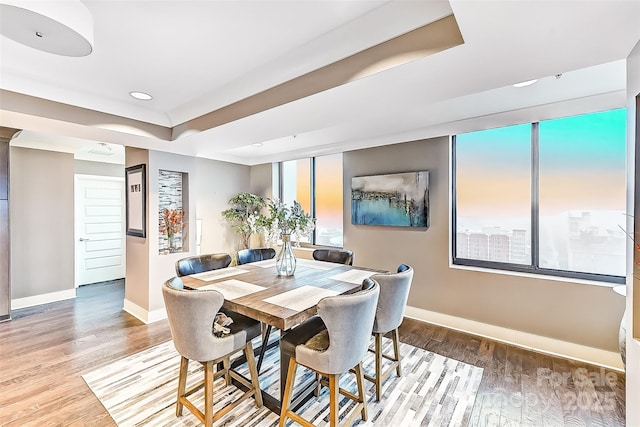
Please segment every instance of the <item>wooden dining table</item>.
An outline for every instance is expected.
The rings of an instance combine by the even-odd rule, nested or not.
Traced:
[[[298,259],[294,276],[278,276],[275,267],[275,260],[271,259],[182,277],[184,286],[195,289],[215,289],[221,292],[226,299],[222,307],[262,322],[267,325],[277,328],[284,332],[317,314],[317,303],[324,297],[344,294],[356,291],[360,288],[364,279],[374,274],[384,272],[380,270],[306,259]],[[265,405],[279,414],[281,398],[286,378],[286,372],[280,372],[280,399],[262,391]],[[259,362],[260,364],[266,347],[262,347]]]

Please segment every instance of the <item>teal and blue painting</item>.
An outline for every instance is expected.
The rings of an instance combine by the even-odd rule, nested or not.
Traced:
[[[352,177],[352,224],[363,225],[374,225],[420,227],[425,228],[429,226],[429,171],[424,171],[414,172],[356,177]]]

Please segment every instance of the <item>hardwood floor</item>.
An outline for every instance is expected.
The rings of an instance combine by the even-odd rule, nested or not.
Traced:
[[[170,339],[170,332],[166,320],[146,325],[122,310],[124,291],[122,282],[79,287],[76,299],[19,310],[12,312],[13,320],[0,324],[0,423],[3,427],[44,425],[51,426],[110,426],[115,425],[106,411],[84,383],[81,374],[105,363],[119,359]]]
[[[0,323],[0,426],[115,426],[106,411],[86,385],[80,375],[99,366],[169,340],[170,334],[166,320],[146,325],[122,310],[124,287],[122,281],[80,287],[76,299],[13,311],[13,321]],[[406,319],[400,329],[401,341],[468,363],[485,368],[470,425],[485,426],[509,425],[554,426],[625,426],[625,375],[595,366],[529,351],[487,339],[412,320]]]
[[[492,340],[405,318],[400,330],[400,341],[458,360],[484,368],[483,376],[472,414],[470,426],[625,426],[625,374],[596,366],[531,351]]]

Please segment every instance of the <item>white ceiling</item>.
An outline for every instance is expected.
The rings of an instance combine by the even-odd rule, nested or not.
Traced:
[[[140,147],[236,162],[248,165],[393,143],[549,117],[623,106],[625,101],[625,58],[640,39],[640,1],[454,0],[369,1],[363,0],[284,1],[84,0],[94,19],[94,50],[89,56],[76,58],[58,56],[18,44],[4,36],[0,37],[0,88],[170,128],[334,62],[453,13],[463,37],[464,44],[238,120],[169,141],[121,129],[106,132],[91,125],[41,119],[5,109],[0,98],[0,125],[28,129],[13,143],[27,145],[37,140],[40,148],[55,149],[59,144],[85,151],[99,142]],[[137,101],[127,94],[135,89],[153,94],[152,101]],[[516,89],[511,84],[537,78],[541,80],[532,86]]]

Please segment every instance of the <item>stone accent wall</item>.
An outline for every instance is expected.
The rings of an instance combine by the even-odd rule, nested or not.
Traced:
[[[159,227],[162,220],[164,209],[176,209],[183,210],[183,173],[163,170],[159,170],[158,185],[158,194],[159,202],[158,221]],[[163,254],[169,252],[169,243],[166,234],[159,233],[159,253]],[[183,250],[184,243],[183,240],[183,232],[181,231],[175,236],[175,251],[179,252]]]

